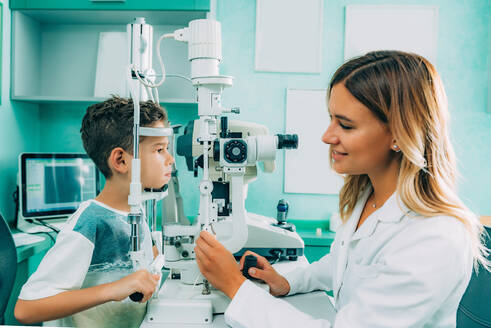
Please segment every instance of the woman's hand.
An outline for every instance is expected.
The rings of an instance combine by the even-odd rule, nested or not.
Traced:
[[[220,290],[230,298],[232,299],[242,284],[246,279],[239,269],[234,257],[221,243],[216,240],[215,236],[205,231],[201,231],[200,236],[196,241],[195,253],[198,266],[201,272],[210,283],[216,288]]]
[[[155,290],[160,278],[160,276],[156,274],[152,274],[145,270],[139,270],[121,279],[108,284],[108,291],[110,294],[110,299],[114,301],[120,301],[124,299],[134,293],[139,292],[143,294],[143,299],[139,302],[143,303],[147,301],[152,295]]]
[[[270,293],[274,296],[282,296],[287,294],[290,290],[290,286],[288,282],[282,275],[278,274],[268,261],[267,259],[255,253],[250,251],[246,251],[240,261],[240,270],[242,270],[244,263],[245,256],[250,255],[254,255],[257,259],[257,268],[250,268],[248,272],[250,276],[261,280],[265,282],[270,288]]]

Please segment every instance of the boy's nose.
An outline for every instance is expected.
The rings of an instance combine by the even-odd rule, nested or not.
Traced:
[[[171,155],[169,153],[169,155],[166,160],[166,164],[169,165],[171,165],[175,163],[175,158]]]

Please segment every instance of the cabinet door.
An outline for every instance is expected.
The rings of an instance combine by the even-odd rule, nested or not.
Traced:
[[[305,245],[305,249],[304,254],[309,262],[310,263],[317,261],[324,256],[330,252],[330,246],[317,246]]]
[[[210,0],[10,0],[10,9],[16,10],[39,9],[77,10],[157,10],[180,11],[209,11],[210,7]]]

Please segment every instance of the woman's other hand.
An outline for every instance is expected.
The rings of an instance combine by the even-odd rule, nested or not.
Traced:
[[[244,260],[247,255],[254,255],[257,259],[257,268],[249,268],[248,272],[250,276],[259,279],[263,281],[268,285],[270,289],[270,293],[274,296],[282,296],[287,294],[290,290],[290,286],[287,280],[281,275],[276,272],[276,271],[268,261],[267,259],[255,253],[250,251],[246,251],[242,257],[240,261],[240,270],[242,270],[244,264]]]

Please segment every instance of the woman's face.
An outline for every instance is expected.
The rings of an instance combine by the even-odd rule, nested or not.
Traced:
[[[393,145],[393,138],[387,126],[382,122],[365,106],[354,97],[342,83],[338,83],[332,88],[329,102],[330,124],[322,137],[323,142],[330,145],[330,149],[333,161],[333,167],[336,172],[342,174],[357,175],[366,174],[370,175],[382,172],[388,167],[394,157],[391,148]]]

